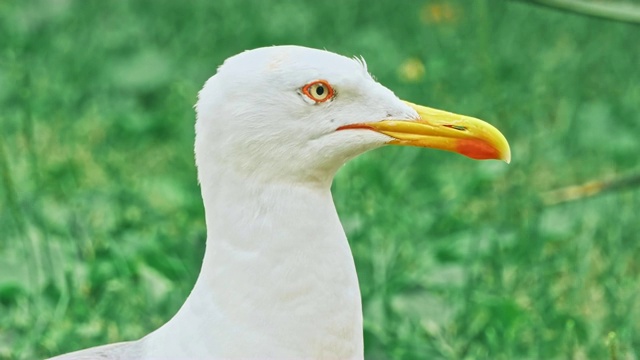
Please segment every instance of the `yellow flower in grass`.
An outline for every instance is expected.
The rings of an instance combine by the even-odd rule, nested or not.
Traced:
[[[432,3],[434,2],[425,3],[422,8],[420,14],[421,20],[423,23],[434,24],[445,24],[458,22],[457,21],[459,17],[459,12],[457,8],[450,3],[445,1]]]
[[[421,81],[424,77],[425,73],[425,67],[421,60],[415,57],[411,57],[404,61],[398,70],[399,76],[403,81],[408,82],[417,82]]]

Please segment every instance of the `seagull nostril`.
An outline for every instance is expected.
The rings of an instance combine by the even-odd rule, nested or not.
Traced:
[[[466,131],[467,129],[466,127],[457,125],[443,125],[443,126],[454,129],[455,130],[462,131]]]

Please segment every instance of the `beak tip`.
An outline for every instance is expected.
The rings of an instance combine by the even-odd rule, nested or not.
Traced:
[[[501,160],[503,160],[505,163],[510,164],[511,160],[511,152],[509,148],[507,148],[507,150],[502,157]]]

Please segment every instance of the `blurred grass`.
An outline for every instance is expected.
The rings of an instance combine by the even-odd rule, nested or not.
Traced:
[[[0,358],[32,359],[113,341],[139,338],[171,318],[187,295],[199,271],[205,236],[202,207],[193,162],[193,109],[198,89],[225,58],[246,49],[275,44],[299,44],[366,58],[373,74],[402,98],[486,119],[502,129],[512,145],[513,163],[508,166],[495,162],[476,162],[451,154],[410,148],[386,148],[361,156],[340,171],[334,184],[334,197],[354,251],[364,300],[367,359],[606,359],[615,351],[620,360],[640,357],[640,223],[637,211],[640,193],[634,189],[552,207],[543,207],[538,194],[554,188],[638,171],[640,148],[640,27],[578,16],[520,3],[486,0],[377,2],[354,0],[317,2],[281,1],[189,1],[8,0],[0,4]]]

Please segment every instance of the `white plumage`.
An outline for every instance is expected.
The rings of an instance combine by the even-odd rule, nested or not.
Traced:
[[[195,152],[208,229],[206,250],[200,275],[191,294],[176,315],[165,325],[140,340],[89,349],[61,356],[57,359],[363,359],[363,345],[361,299],[353,258],[333,203],[330,187],[334,174],[346,161],[363,152],[391,143],[432,147],[456,151],[472,157],[510,159],[508,146],[502,135],[489,125],[480,121],[403,102],[369,75],[363,62],[324,51],[293,46],[278,46],[247,51],[228,59],[200,91],[197,109]]]

